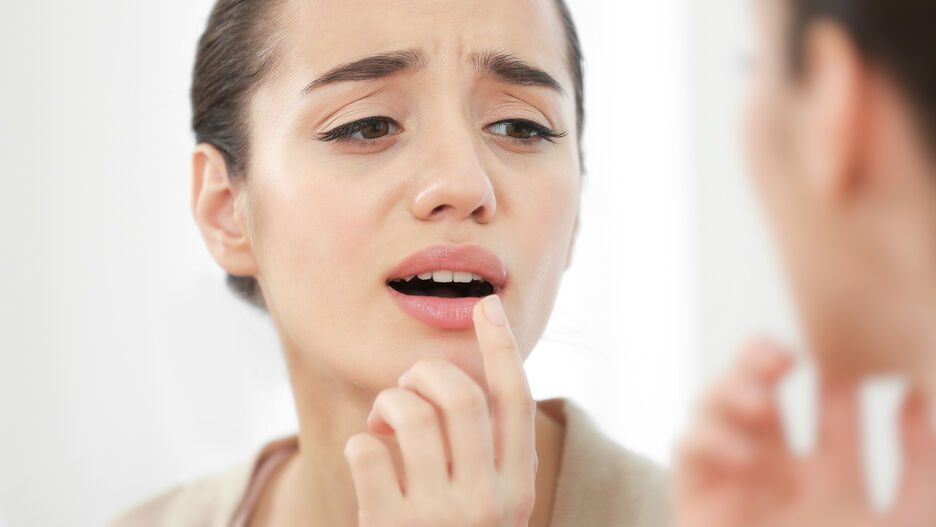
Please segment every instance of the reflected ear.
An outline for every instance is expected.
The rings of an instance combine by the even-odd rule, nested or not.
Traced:
[[[209,251],[218,264],[230,274],[237,276],[256,276],[258,271],[244,217],[244,208],[246,195],[242,186],[232,184],[223,155],[215,146],[203,142],[195,148],[193,155],[192,211]]]
[[[814,192],[829,199],[843,198],[860,184],[862,142],[866,136],[864,110],[867,103],[868,74],[861,56],[853,41],[840,26],[831,22],[818,22],[813,24],[805,36],[802,93],[804,103],[801,108],[799,141],[807,177],[806,185]]]

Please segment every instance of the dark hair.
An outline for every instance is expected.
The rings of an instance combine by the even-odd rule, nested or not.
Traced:
[[[791,27],[792,65],[795,73],[802,73],[804,58],[804,39],[811,24],[821,20],[828,20],[838,24],[848,33],[862,54],[886,71],[910,100],[931,150],[936,153],[936,61],[933,54],[936,49],[936,0],[790,0],[792,7]]]
[[[250,97],[274,67],[277,59],[277,13],[284,0],[217,0],[198,44],[191,87],[192,125],[197,143],[211,143],[222,153],[231,179],[245,177],[249,152],[250,125],[246,113]],[[555,0],[566,35],[567,59],[574,83],[579,149],[581,160],[581,138],[584,121],[584,85],[581,47],[573,20],[564,0]],[[235,293],[258,307],[264,307],[265,303],[257,280],[251,276],[236,276],[228,274],[226,283]]]

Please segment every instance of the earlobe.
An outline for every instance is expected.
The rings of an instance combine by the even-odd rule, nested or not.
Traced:
[[[801,119],[803,126],[800,142],[805,164],[807,183],[818,194],[827,198],[838,199],[845,197],[861,183],[862,142],[866,135],[865,113],[867,76],[862,58],[853,41],[841,27],[831,22],[818,22],[807,32],[804,49],[804,91],[805,103],[802,108]]]
[[[207,247],[215,260],[229,273],[236,276],[257,276],[257,268],[248,231],[244,221],[244,207],[242,202],[246,197],[244,187],[233,184],[229,176],[223,154],[213,145],[203,143],[198,145],[193,154],[192,208],[194,218],[201,232]]]

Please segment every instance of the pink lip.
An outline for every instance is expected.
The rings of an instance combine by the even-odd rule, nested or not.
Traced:
[[[468,246],[457,248],[442,246],[434,246],[411,255],[398,265],[387,278],[387,282],[399,278],[404,278],[430,271],[443,270],[470,272],[481,276],[493,285],[496,294],[500,294],[506,285],[507,273],[505,266],[498,257],[489,251],[478,246]],[[445,298],[403,295],[387,285],[387,289],[395,301],[405,313],[421,321],[442,329],[469,329],[473,327],[472,316],[473,308],[480,298]]]

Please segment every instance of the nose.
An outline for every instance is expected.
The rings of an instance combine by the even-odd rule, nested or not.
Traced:
[[[427,137],[425,152],[418,180],[418,187],[411,205],[412,215],[420,220],[435,221],[449,218],[457,220],[470,219],[482,224],[489,222],[496,212],[496,200],[493,186],[480,157],[475,138],[469,133],[454,133],[450,131],[444,136]]]

